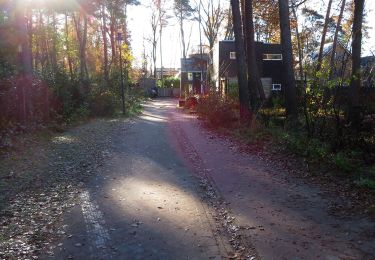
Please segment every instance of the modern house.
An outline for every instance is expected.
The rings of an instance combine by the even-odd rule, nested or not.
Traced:
[[[187,59],[181,59],[181,87],[183,93],[191,95],[196,94],[200,94],[204,93],[204,87],[205,89],[204,83],[206,78],[208,61],[209,61],[209,54],[191,54]]]
[[[164,66],[161,70],[161,68],[156,68],[156,77],[157,79],[161,79],[161,74],[163,74],[163,78],[170,77],[175,77],[179,74],[179,70],[174,68],[164,68]]]
[[[281,91],[283,83],[282,63],[283,59],[280,44],[269,44],[260,42],[256,42],[255,45],[256,58],[259,71],[266,96],[268,97],[272,91]],[[218,42],[214,49],[213,72],[213,79],[216,83],[217,90],[224,93],[227,93],[229,84],[237,83],[237,73],[236,50],[234,40],[225,40]]]

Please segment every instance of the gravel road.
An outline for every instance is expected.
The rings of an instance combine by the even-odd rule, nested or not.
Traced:
[[[65,218],[65,231],[67,235],[59,244],[54,253],[54,258],[61,259],[220,259],[224,256],[228,256],[230,249],[225,239],[217,232],[216,223],[209,205],[202,198],[204,191],[201,187],[199,178],[194,176],[176,151],[169,125],[169,118],[171,111],[177,110],[174,100],[151,102],[144,104],[144,113],[137,118],[128,122],[123,122],[124,126],[112,138],[112,147],[106,151],[106,160],[84,187],[80,193],[80,201]]]
[[[18,190],[0,216],[0,259],[218,259],[375,259],[375,220],[365,216],[350,216],[340,218],[330,212],[330,206],[338,198],[327,196],[323,187],[311,185],[251,153],[242,152],[235,143],[204,128],[195,116],[177,108],[177,99],[159,99],[144,103],[144,112],[134,119],[96,120],[55,137],[49,145],[41,144],[21,156],[22,160],[14,160],[13,156],[2,160],[1,170],[12,172],[0,175],[10,184],[24,176],[37,176],[32,183],[39,192]]]

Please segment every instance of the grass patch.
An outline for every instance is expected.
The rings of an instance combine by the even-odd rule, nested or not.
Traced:
[[[375,180],[367,178],[361,178],[355,182],[358,186],[367,188],[372,190],[375,191]]]
[[[258,123],[252,130],[247,126],[236,126],[225,131],[241,142],[250,145],[265,142],[271,143],[272,148],[282,153],[289,153],[295,155],[301,160],[308,163],[311,173],[315,175],[327,171],[337,175],[345,176],[352,180],[357,184],[363,187],[373,189],[375,182],[371,176],[375,176],[375,165],[371,168],[362,161],[363,153],[359,150],[351,149],[334,150],[330,144],[317,138],[311,138],[300,131],[296,131],[286,130],[281,127],[273,125],[265,126]],[[369,169],[372,169],[373,174],[369,177],[362,174],[364,171],[369,172]]]

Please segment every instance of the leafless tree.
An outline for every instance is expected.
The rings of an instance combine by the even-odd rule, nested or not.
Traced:
[[[208,0],[205,4],[201,4],[200,0],[201,8],[202,12],[200,12],[201,19],[200,19],[203,31],[206,38],[208,42],[209,48],[209,52],[210,60],[213,61],[213,49],[216,42],[217,41],[221,26],[225,18],[225,11],[223,8],[220,0],[216,1],[212,0]],[[209,66],[208,81],[211,82],[212,66]]]

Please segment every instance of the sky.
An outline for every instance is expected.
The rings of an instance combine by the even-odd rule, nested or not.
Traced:
[[[143,5],[135,6],[130,6],[128,10],[129,20],[129,26],[131,33],[131,45],[135,58],[136,65],[140,67],[144,45],[147,53],[151,58],[151,47],[150,42],[146,40],[151,37],[151,28],[150,21],[151,11],[147,4],[148,1],[141,1]],[[180,33],[178,23],[173,17],[167,26],[164,30],[162,39],[163,65],[164,67],[179,68],[181,53]],[[369,38],[364,38],[363,56],[370,55],[372,50],[375,55],[375,0],[366,0],[366,10],[368,14],[367,19],[369,30]],[[199,28],[197,22],[190,22],[185,25],[185,29],[186,39],[188,39],[191,33],[190,50],[193,48],[197,49],[199,45]],[[157,67],[160,67],[160,60],[157,58]],[[202,36],[203,45],[206,37]],[[159,57],[159,45],[157,57]],[[229,5],[229,1],[225,3]],[[173,1],[166,1],[171,3]],[[322,0],[326,2],[328,0]]]

